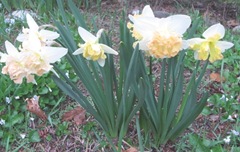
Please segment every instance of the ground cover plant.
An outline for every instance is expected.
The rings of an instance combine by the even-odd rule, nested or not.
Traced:
[[[53,143],[59,141],[64,136],[68,139],[65,143],[67,150],[79,150],[90,149],[94,151],[121,151],[121,147],[125,148],[135,146],[128,151],[160,150],[166,148],[171,149],[171,140],[177,139],[178,143],[174,144],[174,150],[219,151],[227,150],[235,151],[239,150],[239,119],[238,115],[239,109],[239,65],[239,40],[237,36],[231,35],[226,31],[225,38],[230,42],[217,42],[224,37],[224,27],[217,23],[210,27],[204,25],[202,18],[196,13],[195,20],[191,21],[188,15],[173,15],[163,20],[157,19],[148,5],[138,13],[144,17],[131,16],[127,20],[127,14],[123,14],[120,18],[120,24],[119,41],[112,41],[107,29],[98,31],[101,27],[96,24],[96,18],[90,21],[80,12],[73,1],[64,2],[58,0],[55,6],[57,19],[52,16],[51,20],[58,30],[49,25],[37,24],[31,16],[26,14],[27,18],[27,24],[20,20],[16,29],[17,33],[21,32],[26,35],[11,35],[5,43],[6,37],[2,39],[8,54],[1,54],[2,72],[10,75],[11,81],[7,75],[1,74],[1,103],[1,144],[4,150],[34,149],[38,143]],[[25,74],[22,70],[20,77],[16,77],[6,62],[11,51],[20,56],[27,56],[25,61],[22,57],[21,62],[30,72]],[[66,53],[66,47],[69,53],[58,64],[50,64],[56,61]],[[78,104],[69,101],[69,97],[79,102],[83,109],[79,107],[71,109]],[[174,19],[186,21],[176,26],[166,26],[170,24],[175,25]],[[41,66],[35,61],[28,67],[30,59],[37,54],[34,61],[40,60]],[[184,45],[183,38],[187,40],[185,50],[180,51]],[[80,129],[69,122],[66,120],[72,120],[76,125],[81,125]],[[168,46],[167,53],[163,48],[172,42],[177,43]],[[56,86],[60,87],[63,92],[69,96],[65,97]],[[44,54],[44,49],[48,49],[52,54]],[[16,48],[10,43],[17,38],[18,42],[14,43]],[[86,122],[85,111],[91,120]],[[54,73],[45,74],[54,67]],[[209,47],[210,55],[200,51],[208,50]],[[178,137],[182,132],[187,129],[183,137]],[[165,39],[169,33],[173,35],[170,39]],[[229,48],[222,57],[219,48],[222,52]],[[209,96],[203,92],[209,92],[214,95]],[[196,123],[188,127],[195,118]],[[120,43],[120,48],[115,47],[116,43]],[[10,23],[2,23],[6,28]],[[42,19],[48,24],[49,19]],[[192,38],[201,36],[203,32],[203,38]],[[167,44],[159,42],[168,40]],[[38,52],[30,54],[29,50]],[[72,138],[71,132],[77,134]],[[162,32],[167,35],[156,35]],[[22,83],[16,86],[13,82]],[[206,60],[204,63],[196,60]],[[73,103],[64,108],[67,103]],[[29,84],[25,81],[38,84]],[[148,24],[157,22],[161,24]],[[62,115],[62,120],[57,118]],[[25,124],[20,127],[21,122]],[[20,49],[18,53],[15,49]],[[160,30],[164,28],[165,32]],[[101,13],[101,9],[97,10]]]

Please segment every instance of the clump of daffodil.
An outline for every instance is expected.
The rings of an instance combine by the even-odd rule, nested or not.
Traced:
[[[58,38],[60,35],[56,32],[55,32],[48,30],[43,29],[43,27],[48,27],[51,25],[43,26],[39,27],[30,14],[26,14],[26,18],[27,22],[29,28],[24,28],[23,26],[22,33],[19,34],[17,38],[18,41],[22,42],[22,44],[25,48],[30,46],[27,45],[31,43],[28,42],[32,40],[31,39],[32,35],[36,36],[39,40],[41,42],[41,46],[49,46],[55,43],[54,40]]]
[[[133,37],[137,40],[141,40],[142,38],[141,34],[134,28],[134,24],[137,19],[148,17],[154,17],[154,14],[152,10],[149,5],[146,5],[143,9],[141,14],[136,13],[132,15],[130,15],[128,16],[131,22],[129,22],[128,21],[127,26],[130,30],[130,33],[131,31]]]
[[[190,39],[188,40],[189,46],[189,47],[195,51],[194,55],[195,59],[200,60],[207,60],[209,55],[209,61],[212,62],[216,61],[217,60],[221,60],[223,57],[222,53],[227,49],[231,48],[234,44],[230,42],[224,41],[218,41],[223,38],[225,34],[225,30],[224,26],[219,23],[214,25],[213,25],[206,30],[202,35],[205,39],[200,38],[196,38]]]
[[[170,58],[176,56],[179,52],[181,50],[187,47],[186,41],[182,39],[183,35],[189,27],[191,23],[191,20],[189,16],[185,15],[173,15],[166,18],[157,18],[149,17],[139,19],[135,21],[134,25],[134,29],[135,29],[139,32],[142,37],[142,39],[138,41],[139,45],[139,49],[145,51],[150,55],[157,58]]]
[[[105,64],[106,55],[104,54],[107,53],[117,55],[119,54],[114,50],[108,46],[104,44],[99,43],[99,39],[101,36],[102,31],[103,33],[103,29],[101,29],[98,31],[96,36],[93,35],[89,32],[83,28],[82,27],[78,27],[78,31],[80,36],[84,41],[86,43],[82,44],[79,44],[79,46],[80,48],[76,50],[73,54],[74,55],[83,54],[83,57],[89,60],[97,61],[99,64],[99,65],[103,67]]]

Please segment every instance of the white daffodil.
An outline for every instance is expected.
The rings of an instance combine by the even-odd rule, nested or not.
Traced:
[[[2,68],[2,73],[4,74],[8,74],[13,81],[18,84],[21,84],[24,77],[26,77],[28,83],[30,82],[35,83],[34,74],[41,76],[45,73],[46,73],[53,69],[51,63],[53,63],[57,61],[67,53],[67,49],[59,47],[48,47],[50,46],[41,47],[37,50],[28,50],[25,48],[21,48],[21,52],[18,51],[10,42],[6,41],[5,43],[6,49],[8,54],[1,54],[1,58],[0,62],[5,62],[6,65]]]
[[[141,14],[136,13],[132,15],[131,14],[129,15],[128,16],[131,22],[132,23],[128,22],[127,26],[130,30],[130,33],[131,31],[133,37],[137,40],[141,40],[142,38],[141,34],[134,28],[134,24],[136,21],[137,20],[143,18],[153,18],[155,17],[153,12],[149,5],[146,5],[143,9]]]
[[[214,25],[213,25],[206,30],[202,35],[204,38],[205,39],[200,38],[196,38],[190,39],[188,41],[190,48],[194,50],[195,51],[194,58],[198,60],[206,60],[210,54],[209,61],[212,62],[213,62],[217,60],[221,60],[223,57],[222,53],[227,49],[231,48],[234,44],[230,42],[224,41],[218,41],[223,38],[225,34],[225,30],[224,26],[219,23]]]
[[[184,40],[182,38],[183,35],[189,27],[191,23],[191,20],[189,16],[185,15],[174,15],[166,18],[144,18],[136,20],[134,27],[140,34],[143,38],[139,41],[138,41],[140,49],[145,51],[149,54],[157,58],[168,58],[176,56],[180,50],[186,48],[186,44]]]
[[[21,42],[30,43],[29,40],[31,39],[31,35],[35,35],[40,41],[41,42],[41,46],[48,46],[55,42],[53,40],[57,39],[59,36],[60,35],[56,32],[51,31],[47,30],[41,29],[34,20],[31,15],[27,14],[26,17],[27,23],[29,27],[30,28],[23,28],[22,33],[18,35],[17,40]]]
[[[82,44],[79,44],[79,46],[80,48],[76,50],[73,54],[74,55],[83,54],[83,57],[89,60],[97,61],[99,64],[99,65],[103,67],[105,65],[105,61],[106,57],[105,53],[117,55],[119,54],[114,50],[108,46],[104,44],[102,44],[98,42],[100,37],[101,37],[101,33],[103,32],[103,29],[101,29],[98,31],[96,36],[93,35],[89,32],[83,28],[82,27],[78,27],[78,31],[80,36],[84,41],[86,43]]]

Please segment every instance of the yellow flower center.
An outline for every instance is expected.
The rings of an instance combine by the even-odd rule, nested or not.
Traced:
[[[95,61],[99,59],[106,59],[106,54],[105,56],[104,51],[99,44],[95,43],[92,43],[88,42],[84,44],[85,45],[80,45],[80,47],[82,46],[84,49],[83,53],[83,57],[88,58],[86,59],[90,59],[94,61]]]
[[[148,46],[150,55],[152,55],[157,58],[168,58],[176,56],[180,50],[182,46],[182,39],[178,36],[174,35],[168,36],[170,37],[159,35],[161,34],[156,33],[153,37],[152,41],[149,42],[147,46]]]
[[[209,38],[205,41],[199,44],[196,44],[192,46],[190,46],[192,49],[197,51],[198,55],[198,60],[206,60],[208,57],[210,53],[210,56],[209,61],[211,62],[215,62],[213,61],[219,60],[223,58],[223,55],[221,54],[221,50],[216,44],[220,38],[220,35],[218,34],[215,35]]]

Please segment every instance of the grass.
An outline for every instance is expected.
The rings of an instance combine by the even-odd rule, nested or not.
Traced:
[[[86,124],[81,126],[76,126],[69,122],[62,122],[61,117],[64,112],[77,106],[76,104],[63,95],[51,79],[51,73],[45,76],[37,79],[38,85],[27,84],[15,85],[6,75],[0,74],[0,119],[5,119],[5,125],[0,125],[0,151],[17,151],[21,149],[29,151],[39,150],[43,152],[49,143],[53,144],[58,142],[64,144],[69,143],[73,144],[64,150],[75,149],[87,150],[85,149],[104,151],[109,149],[109,145],[104,134],[97,123],[89,116]],[[239,85],[240,81],[240,68],[239,64],[240,56],[240,47],[238,35],[232,35],[230,30],[228,30],[225,39],[231,41],[235,44],[234,48],[224,53],[224,60],[211,64],[208,68],[210,73],[214,71],[219,73],[226,78],[226,81],[221,83],[213,82],[214,89],[223,88],[224,94],[213,94],[209,99],[208,104],[201,115],[175,143],[168,143],[160,148],[167,150],[172,149],[178,151],[240,151],[240,140],[239,135],[235,135],[232,130],[240,132],[240,122],[239,115],[240,107],[239,103],[240,97],[239,98],[240,89]],[[86,19],[90,22],[101,23],[95,27],[91,28],[95,30],[107,25],[107,30],[111,33],[113,38],[116,31],[118,15],[119,12],[103,11],[100,6],[101,1],[97,0],[97,6],[86,0],[79,3],[79,7],[85,6],[84,11],[87,11]],[[37,117],[26,110],[26,103],[24,100],[31,97],[36,94],[41,95],[40,106],[49,116],[45,126],[53,126],[55,133],[47,132],[45,139],[39,136],[39,131],[45,127],[35,128],[31,125],[38,125],[42,123]],[[21,3],[19,6],[11,0],[12,4],[5,4],[10,1],[0,1],[4,6],[0,11],[4,15],[16,9],[30,9],[37,10],[38,16],[40,17],[39,22],[47,23],[51,20],[52,16],[45,11],[47,10],[57,10],[56,6],[54,2],[49,2],[49,8],[41,7],[43,1],[37,1],[33,3]],[[0,16],[0,27],[1,25],[0,34],[4,36],[0,38],[1,51],[5,50],[3,43],[7,39],[13,42],[13,38],[21,29],[22,25],[22,21],[17,20],[12,25],[4,22],[4,16]],[[124,138],[124,148],[133,146],[142,148],[138,141],[142,140],[143,145],[151,145],[150,143],[139,136],[140,131],[138,128],[138,123],[135,127],[135,121],[132,121],[128,136]],[[68,64],[62,61],[61,68],[65,70],[76,83],[77,77],[72,73],[71,68]],[[191,71],[193,61],[187,59],[186,64]],[[71,29],[76,29],[72,16],[69,14],[68,19],[73,23]],[[196,17],[201,16],[195,9],[191,16]],[[205,30],[203,19],[201,23],[202,27],[199,29],[199,33]],[[230,136],[230,143],[226,144],[223,140]],[[6,97],[10,97],[11,104],[6,103]],[[20,134],[27,134],[25,138],[21,138]],[[144,150],[152,150],[146,146]],[[56,12],[53,16],[57,17],[59,16]],[[211,120],[214,116],[219,119]],[[206,74],[206,81],[210,81]],[[0,69],[4,66],[0,63]],[[99,15],[91,19],[88,18]],[[10,32],[5,31],[9,28]],[[231,115],[232,120],[228,119]],[[34,121],[29,120],[33,117]],[[59,149],[64,148],[59,146]]]

